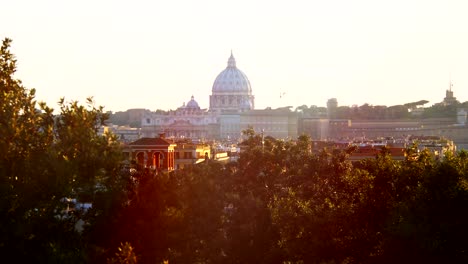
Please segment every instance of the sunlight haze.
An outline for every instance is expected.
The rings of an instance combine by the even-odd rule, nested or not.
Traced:
[[[238,68],[246,74],[251,82],[256,108],[309,105],[325,106],[328,98],[337,98],[339,105],[361,105],[365,103],[388,106],[428,99],[428,106],[443,100],[452,79],[454,95],[461,102],[468,101],[468,2],[451,0],[439,1],[251,1],[176,1],[19,1],[3,2],[0,20],[0,37],[13,39],[12,50],[18,61],[17,78],[21,79],[26,87],[37,89],[37,99],[56,109],[60,97],[84,102],[85,97],[93,96],[98,104],[112,111],[124,111],[130,108],[160,109],[164,110],[175,109],[194,96],[201,108],[209,108],[209,97],[215,77],[225,68],[232,49]]]

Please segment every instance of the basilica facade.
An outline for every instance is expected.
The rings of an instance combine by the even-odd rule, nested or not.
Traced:
[[[240,138],[241,134],[240,116],[243,113],[254,109],[254,99],[250,82],[245,73],[238,69],[236,63],[236,61],[231,51],[226,68],[218,75],[213,83],[209,109],[201,109],[193,96],[187,104],[184,104],[175,110],[150,112],[144,114],[141,123],[141,128],[142,137],[156,137],[163,132],[167,138],[179,139],[184,138],[194,140],[208,140],[212,139],[221,140],[236,140]]]

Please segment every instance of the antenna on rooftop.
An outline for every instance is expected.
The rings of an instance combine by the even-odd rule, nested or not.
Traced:
[[[449,91],[453,91],[452,90],[453,85],[451,77],[451,72],[450,75],[449,80],[450,78],[449,83]]]

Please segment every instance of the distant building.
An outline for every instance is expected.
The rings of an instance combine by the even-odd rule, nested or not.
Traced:
[[[404,137],[414,135],[434,135],[443,136],[454,140],[457,145],[464,148],[468,147],[468,129],[466,121],[467,115],[465,109],[460,109],[454,118],[422,119],[424,108],[416,108],[427,101],[414,102],[411,111],[412,119],[374,120],[337,119],[339,110],[337,98],[330,98],[327,102],[327,116],[324,111],[315,113],[291,111],[290,107],[283,107],[275,109],[268,108],[261,110],[255,108],[251,84],[246,74],[238,68],[232,52],[227,62],[227,67],[218,74],[214,81],[209,99],[209,108],[201,108],[193,96],[190,100],[175,110],[165,111],[160,110],[153,112],[140,109],[133,109],[129,115],[130,119],[141,118],[141,137],[150,138],[156,138],[160,133],[164,133],[168,139],[175,140],[189,139],[195,142],[206,142],[210,140],[216,140],[235,143],[241,140],[242,131],[251,127],[258,133],[280,139],[296,139],[298,135],[307,134],[314,140],[343,140],[355,138]],[[445,105],[452,105],[458,103],[452,91],[452,82],[446,92],[446,96],[440,104]],[[134,134],[121,132],[121,138],[126,139]],[[406,105],[397,109],[403,108],[407,111]]]
[[[296,139],[297,137],[298,116],[296,112],[292,112],[288,106],[283,108],[258,110],[253,110],[245,112],[240,115],[240,127],[242,131],[250,127],[254,129],[258,133],[262,132],[266,136],[270,136],[275,138],[284,139]]]
[[[329,137],[329,123],[330,125],[329,119],[321,118],[312,118],[304,117],[306,118],[302,118],[298,119],[298,134],[301,135],[306,135],[310,136],[312,140],[317,140],[319,141],[323,140],[327,140]]]
[[[340,139],[344,137],[349,137],[346,132],[350,129],[352,125],[351,120],[345,119],[330,119],[329,121],[328,130],[329,138],[336,139]]]
[[[236,141],[240,139],[242,130],[241,126],[240,113],[238,112],[233,111],[231,112],[225,111],[218,115],[219,127],[219,129],[220,133],[218,138],[216,139],[221,139],[229,141]]]
[[[110,124],[110,125],[102,127],[100,130],[101,135],[102,134],[107,132],[111,132],[116,135],[119,140],[124,143],[129,143],[138,139],[141,137],[141,129],[139,128],[134,128],[127,126],[119,126]]]
[[[180,141],[175,143],[178,145],[175,148],[175,161],[176,169],[182,169],[189,165],[197,164],[203,162],[211,157],[211,149],[208,144],[200,143],[195,143],[187,141],[186,142]]]
[[[465,109],[459,109],[457,112],[457,124],[462,126],[466,125],[467,117],[467,113]]]
[[[382,147],[384,146],[378,146],[367,145],[363,146],[358,146],[356,150],[352,153],[350,155],[348,159],[348,160],[353,161],[357,161],[365,159],[374,158],[380,153],[382,152]],[[393,160],[404,160],[406,156],[405,155],[405,148],[401,147],[396,147],[386,146],[386,148]]]
[[[149,168],[157,170],[170,171],[175,170],[175,150],[176,144],[169,140],[165,140],[164,134],[161,134],[160,137],[154,138],[142,138],[130,143],[126,145],[123,151],[126,155],[128,160],[134,161],[141,166],[145,168]]]
[[[361,120],[357,121],[345,120],[324,120],[316,121],[303,119],[298,122],[302,125],[299,134],[305,134],[311,136],[313,140],[324,140],[324,136],[321,132],[326,131],[324,127],[328,128],[327,140],[334,141],[342,139],[345,140],[359,139],[363,140],[381,138],[436,137],[443,137],[452,141],[455,149],[468,149],[468,128],[467,124],[460,123],[454,124],[453,119],[449,118],[437,118],[439,119],[416,120]],[[462,111],[460,119],[466,120]]]
[[[450,80],[449,88],[450,89],[446,90],[446,95],[442,103],[440,104],[445,105],[452,105],[458,103],[456,97],[454,97],[452,89],[453,85],[453,84]]]
[[[144,115],[142,119],[142,137],[154,137],[164,132],[167,138],[178,139],[199,139],[214,138],[218,136],[219,127],[216,116],[211,112],[200,108],[193,95],[190,101],[173,111],[162,112],[164,111],[151,112]]]
[[[327,114],[328,118],[334,118],[338,107],[338,102],[336,98],[332,98],[327,101]]]
[[[365,159],[372,159],[374,158],[385,150],[394,160],[405,160],[407,157],[406,149],[415,144],[417,147],[416,151],[419,152],[427,149],[435,158],[443,158],[448,153],[453,153],[456,151],[456,147],[453,141],[437,136],[410,136],[412,137],[398,138],[388,137],[384,138],[374,139],[357,138],[348,140],[316,141],[312,141],[312,150],[316,153],[325,147],[329,148],[342,149],[354,148],[354,151],[349,154],[348,161],[359,161]]]
[[[209,110],[200,108],[193,96],[190,101],[173,111],[161,111],[146,113],[142,116],[141,122],[142,130],[142,136],[147,137],[154,137],[160,133],[164,132],[168,138],[177,139],[187,139],[200,140],[209,139],[226,140],[230,139],[234,140],[238,140],[241,134],[240,119],[240,114],[254,109],[254,99],[250,82],[246,75],[242,71],[237,68],[235,59],[231,51],[226,69],[219,73],[214,82],[212,89],[212,95],[210,95],[210,105]]]
[[[418,137],[416,136],[410,138],[413,142],[417,143],[418,150],[420,151],[426,149],[430,151],[435,157],[442,158],[447,154],[445,153],[454,153],[457,149],[453,141],[451,140],[446,139],[439,136],[422,136]]]
[[[129,121],[130,124],[137,123],[139,123],[140,122],[143,115],[149,111],[145,109],[137,108],[139,109],[129,109],[127,110]]]

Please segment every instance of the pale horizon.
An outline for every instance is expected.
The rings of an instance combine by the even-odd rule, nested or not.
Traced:
[[[366,104],[391,106],[428,99],[428,106],[442,101],[452,80],[454,96],[462,103],[468,100],[468,1],[394,1],[383,3],[379,1],[288,1],[207,1],[82,1],[78,2],[21,0],[2,3],[0,37],[13,39],[11,50],[18,60],[16,77],[28,88],[37,88],[36,99],[56,109],[59,98],[64,97],[68,101],[77,100],[85,104],[85,97],[94,97],[97,105],[103,105],[106,110],[115,112],[135,108],[171,110],[178,108],[193,95],[201,108],[209,108],[209,97],[215,77],[225,68],[232,49],[239,69],[245,73],[251,82],[256,109],[306,105],[325,106],[328,99],[337,98],[340,107]]]

